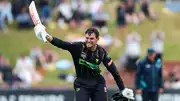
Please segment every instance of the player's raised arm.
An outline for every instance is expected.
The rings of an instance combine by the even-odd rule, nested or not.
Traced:
[[[32,1],[29,6],[29,12],[33,22],[35,26],[34,29],[34,33],[35,31],[36,37],[40,40],[41,40],[45,42],[49,41],[50,43],[59,48],[60,48],[71,51],[71,49],[72,51],[74,47],[72,47],[76,45],[73,45],[73,44],[62,40],[54,37],[48,34],[45,29],[47,28],[43,25],[42,24],[37,11],[36,8],[35,3],[36,2]]]
[[[34,27],[34,31],[36,35],[36,37],[40,40],[47,39],[47,41],[51,43],[53,45],[59,48],[60,48],[71,51],[72,49],[73,51],[73,49],[76,45],[73,43],[72,43],[65,41],[62,40],[52,36],[47,33],[45,29],[45,26],[41,24],[39,24]]]

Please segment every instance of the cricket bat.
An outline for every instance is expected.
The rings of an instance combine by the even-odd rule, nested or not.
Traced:
[[[39,24],[41,24],[41,20],[40,19],[36,8],[35,3],[36,2],[32,1],[29,6],[29,12],[32,20],[35,26]],[[46,40],[45,36],[41,36],[44,42],[47,42],[47,38]],[[45,34],[40,34],[43,35]],[[45,31],[44,33],[46,33]]]

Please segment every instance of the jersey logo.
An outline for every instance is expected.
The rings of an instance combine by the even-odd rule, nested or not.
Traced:
[[[149,63],[148,65],[147,63],[146,68],[150,68],[151,67]]]
[[[96,63],[100,62],[99,61],[98,57],[96,60]]]
[[[80,90],[80,88],[76,88],[76,92],[79,92]]]
[[[83,59],[86,59],[87,55],[84,51],[83,53],[82,51],[81,56]]]
[[[107,92],[107,88],[105,86],[104,88],[104,92]]]

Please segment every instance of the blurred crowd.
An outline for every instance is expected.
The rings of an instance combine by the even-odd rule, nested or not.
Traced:
[[[172,63],[171,64],[169,63],[165,64],[168,65],[164,67],[167,68],[163,70],[164,78],[164,86],[167,88],[179,89],[180,87],[180,77],[179,73],[180,71],[180,67],[179,63],[176,62]]]
[[[104,10],[104,0],[91,0],[88,2],[85,0],[35,0],[36,5],[40,16],[40,18],[43,24],[48,25],[54,21],[58,27],[63,29],[72,28],[82,28],[82,29],[86,26],[93,26],[99,28],[102,34],[99,43],[101,45],[107,50],[112,44],[116,45],[121,43],[121,41],[115,40],[109,34],[108,27],[108,22],[111,18],[109,13]],[[40,82],[43,78],[44,72],[49,71],[55,70],[55,68],[67,69],[74,65],[68,60],[58,60],[57,53],[52,50],[48,48],[42,50],[38,45],[31,50],[29,55],[21,54],[17,60],[15,67],[13,68],[6,57],[2,54],[0,54],[0,67],[1,71],[0,76],[0,84],[6,83],[11,87],[30,87],[34,84]],[[128,24],[141,24],[146,17],[154,22],[157,18],[155,12],[151,9],[149,0],[139,0],[137,3],[137,0],[116,0],[118,1],[122,1],[117,3],[116,12],[116,27],[120,29],[128,28],[127,27]],[[5,34],[8,30],[9,25],[13,24],[17,24],[17,28],[21,29],[28,28],[33,28],[34,26],[29,14],[28,7],[32,0],[13,0],[11,3],[7,0],[0,0],[0,28]],[[141,35],[137,32],[132,32],[127,34],[125,42],[125,47],[124,54],[120,56],[119,61],[119,67],[130,70],[136,70],[136,62],[141,56],[142,52],[141,45],[142,39]],[[160,31],[152,31],[150,39],[151,46],[157,53],[159,59],[160,57],[163,61],[164,45],[164,32]],[[174,73],[176,70],[170,75],[167,77],[171,79],[166,80],[166,85],[170,85],[172,82],[170,81],[180,81],[179,76]],[[84,36],[72,35],[68,34],[65,38],[66,40],[75,41],[82,41]],[[65,74],[61,73],[58,78],[71,82],[73,81],[74,75],[70,74]],[[140,4],[140,9],[137,9],[136,4]],[[54,27],[51,24],[50,27]]]
[[[91,0],[87,2],[87,0],[35,0],[36,5],[40,16],[40,18],[43,24],[51,24],[52,21],[56,22],[56,25],[60,27],[61,28],[65,28],[69,27],[74,28],[83,28],[90,23],[91,26],[93,26],[97,27],[102,30],[103,34],[108,32],[107,24],[108,26],[108,20],[110,20],[110,14],[104,10],[104,5],[106,1],[102,0]],[[140,24],[144,19],[146,17],[152,20],[156,20],[156,16],[155,14],[150,7],[150,3],[149,0],[141,0],[137,2],[136,0],[118,0],[115,2],[119,1],[116,8],[116,23],[118,27],[123,28],[127,26],[127,24],[133,23],[134,24]],[[14,21],[18,28],[32,28],[33,24],[29,14],[28,7],[30,3],[33,0],[14,0],[11,2],[7,0],[0,0],[0,27],[4,33],[8,31],[8,25],[15,24],[13,23]],[[140,4],[140,10],[136,10],[136,4]],[[50,26],[53,27],[53,25]]]
[[[19,87],[23,88],[30,87],[34,84],[36,84],[40,82],[43,78],[44,72],[47,70],[54,70],[52,69],[53,67],[55,71],[55,63],[57,60],[57,53],[52,50],[48,48],[46,48],[43,50],[41,50],[41,48],[37,46],[33,48],[32,48],[29,55],[27,55],[23,53],[17,58],[16,64],[14,68],[12,66],[9,62],[9,61],[4,55],[0,54],[0,84],[5,84],[9,87],[14,87],[18,88]]]
[[[142,55],[141,42],[143,40],[140,35],[140,34],[136,32],[133,32],[129,34],[128,35],[126,39],[126,43],[124,53],[125,54],[120,57],[120,61],[121,67],[125,67],[133,69],[136,69],[136,62],[141,56]],[[152,31],[152,33],[150,33],[151,36],[149,40],[150,40],[151,44],[150,48],[151,46],[155,51],[157,55],[157,58],[161,58],[159,59],[163,60],[164,48],[164,32],[160,31]]]

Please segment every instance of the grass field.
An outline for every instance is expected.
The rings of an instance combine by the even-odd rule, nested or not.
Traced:
[[[159,18],[156,22],[148,21],[150,20],[145,20],[142,24],[138,25],[129,25],[128,28],[129,32],[134,31],[136,31],[140,33],[142,37],[142,55],[144,55],[147,48],[148,47],[150,47],[150,37],[149,39],[150,34],[149,34],[152,30],[159,29],[165,32],[165,51],[164,56],[165,60],[174,60],[179,61],[180,59],[180,54],[179,56],[180,48],[180,39],[179,41],[180,35],[180,27],[179,29],[180,23],[180,14],[167,14],[162,12],[163,6],[164,8],[164,3],[162,2],[156,2],[158,3],[153,3],[153,5],[152,6],[157,13],[159,17]],[[7,58],[9,58],[12,65],[14,66],[16,62],[16,60],[21,53],[25,53],[28,55],[31,48],[38,45],[42,47],[42,48],[47,47],[49,47],[55,50],[59,54],[59,58],[71,59],[72,61],[70,54],[67,52],[60,49],[58,49],[54,47],[49,44],[46,44],[38,40],[37,39],[34,34],[33,30],[17,30],[14,26],[10,26],[9,32],[6,34],[0,34],[0,52],[4,54]],[[58,73],[61,72],[71,72],[75,69],[71,69],[67,71],[58,70],[54,72],[50,72],[45,74],[45,79],[39,84],[45,84],[50,85],[48,84],[58,85],[56,84],[60,85],[67,84],[65,85],[70,85],[72,84],[68,83],[62,81],[57,78]],[[113,3],[106,4],[106,8],[105,8],[110,14],[111,19],[109,22],[109,30],[111,34],[118,33],[116,32],[115,21],[115,2],[111,2]],[[55,30],[48,29],[48,32],[52,34],[52,35],[63,39],[63,38],[67,33],[71,32],[80,33],[84,33],[79,31],[73,30],[68,30],[53,29]],[[122,47],[114,48],[112,47],[109,52],[111,57],[114,59],[112,60],[117,60],[120,55],[122,54],[124,45]]]

